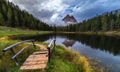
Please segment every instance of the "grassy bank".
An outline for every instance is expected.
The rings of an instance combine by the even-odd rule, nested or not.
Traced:
[[[5,38],[0,38],[0,72],[17,72],[18,71],[20,66],[25,60],[30,54],[37,50],[37,48],[31,47],[30,47],[26,49],[17,57],[18,61],[18,62],[20,65],[18,66],[17,67],[14,61],[14,60],[11,59],[12,55],[10,51],[4,52],[6,53],[2,52],[3,49],[8,46],[17,42],[19,42],[19,40],[12,40],[7,37]],[[19,50],[28,45],[27,43],[23,43],[25,44],[21,44],[14,48],[15,53],[17,53]]]
[[[32,70],[24,71],[19,71],[19,67],[14,67],[10,68],[10,71],[8,72],[92,72],[92,70],[89,65],[89,63],[87,59],[87,58],[84,57],[79,55],[78,53],[74,52],[73,52],[70,50],[64,48],[60,46],[56,46],[56,48],[52,55],[52,57],[50,63],[48,63],[48,65],[46,69],[44,70],[36,70],[30,71]]]
[[[96,71],[93,71],[90,65],[89,60],[85,57],[80,55],[80,54],[65,48],[60,46],[56,46],[56,47],[52,54],[50,62],[49,62],[47,67],[46,69],[41,71],[42,70],[26,71],[24,72],[94,72]],[[19,67],[21,66],[16,66],[14,60],[11,59],[11,55],[10,51],[9,51],[5,53],[2,52],[3,48],[4,48],[19,41],[20,40],[12,40],[8,38],[10,37],[5,37],[7,38],[1,38],[0,41],[0,72],[22,72],[24,71],[19,71]],[[36,48],[31,47],[26,49],[18,56],[18,58],[20,65],[21,65],[30,54],[37,50],[38,50],[38,48],[34,49]],[[19,50],[28,44],[25,44],[27,43],[20,45],[17,47],[15,47],[15,52],[19,52],[17,51]],[[96,72],[102,72],[103,71],[98,71],[98,68]]]
[[[0,36],[11,35],[18,35],[25,34],[23,35],[28,34],[32,35],[35,34],[46,34],[51,32],[45,31],[37,31],[26,29],[12,28],[10,27],[0,26]]]
[[[2,26],[0,26],[0,72],[18,72],[19,70],[19,68],[20,66],[30,54],[39,49],[37,48],[35,49],[34,47],[30,47],[24,50],[18,57],[19,64],[21,64],[18,66],[17,67],[14,61],[14,60],[11,59],[12,55],[10,51],[5,52],[5,53],[1,51],[4,49],[4,48],[10,45],[20,41],[21,40],[12,40],[11,37],[15,35],[15,36],[24,35],[26,36],[40,34],[47,34],[51,32],[45,31],[39,31],[29,30],[25,29],[27,30],[24,29],[14,28]],[[16,54],[21,48],[22,48],[26,46],[27,45],[29,44],[25,43],[20,45],[19,45],[13,49],[16,49],[14,50]]]
[[[51,59],[51,60],[48,64],[47,68],[46,68],[46,72],[89,72],[93,72],[92,68],[90,66],[88,59],[83,56],[82,56],[78,53],[72,51],[68,49],[64,48],[60,46],[56,46],[56,48],[52,54]],[[19,29],[0,26],[0,36],[4,36],[2,37],[0,37],[0,72],[22,72],[18,70],[20,66],[16,66],[14,61],[11,58],[11,53],[9,51],[5,53],[2,52],[3,48],[4,48],[21,40],[11,40],[8,35],[18,35],[25,34],[29,35],[36,34],[46,34],[50,32],[37,31],[27,30],[25,30]],[[35,51],[39,49],[35,49],[32,47],[25,49],[24,52],[21,53],[18,58],[20,65],[23,63],[28,56],[29,55]],[[15,48],[15,52],[16,52],[28,44],[25,44],[27,43],[20,45],[19,46]],[[30,72],[45,72],[45,71],[42,71],[39,70],[35,71],[27,71]],[[97,70],[96,72],[98,72]]]
[[[83,34],[96,35],[100,35],[113,36],[120,36],[120,31],[110,31],[104,32],[100,31],[102,32],[80,32]]]
[[[95,32],[89,31],[87,32],[58,32],[58,33],[71,34],[80,34],[93,35],[99,35],[112,36],[116,36],[120,37],[120,31],[110,31],[102,32],[104,31]]]
[[[88,60],[88,59],[82,56],[78,53],[72,51],[68,49],[66,49],[60,46],[57,46],[53,53],[52,54],[51,59],[49,64],[48,62],[48,65],[47,72],[92,72],[92,68],[91,70]]]

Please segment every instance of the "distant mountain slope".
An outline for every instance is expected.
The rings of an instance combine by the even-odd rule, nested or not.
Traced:
[[[68,15],[67,15],[62,19],[65,23],[70,24],[76,24],[77,22],[77,20],[73,17],[75,16],[70,15],[72,16]]]
[[[119,9],[117,10],[116,10],[109,12],[103,14],[92,18],[87,20],[85,20],[82,22],[78,24],[72,25],[66,26],[68,27],[61,28],[62,31],[63,29],[69,31],[96,31],[94,32],[99,31],[120,31],[120,9]]]
[[[39,30],[49,30],[49,26],[46,24],[40,21],[34,17],[30,14],[25,11],[20,10],[19,7],[14,5],[15,4],[10,3],[5,0],[0,0],[0,25],[5,26],[16,27],[25,28]]]

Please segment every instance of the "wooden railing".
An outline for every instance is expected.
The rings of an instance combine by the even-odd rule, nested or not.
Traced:
[[[52,39],[48,46],[47,48],[48,50],[48,62],[50,62],[51,54],[52,52],[55,48],[55,41],[57,40],[53,39],[53,41]]]
[[[25,49],[31,46],[34,46],[35,49],[35,43],[34,45],[35,40],[31,39],[32,40],[27,40],[16,43],[9,46],[3,49],[3,52],[5,52],[9,50],[10,50],[13,56],[12,57],[13,60],[15,60],[16,65],[19,65],[17,58],[18,55]],[[27,46],[23,47],[20,51],[15,54],[14,50],[15,46],[25,43],[27,42],[32,42],[32,44],[30,44]]]

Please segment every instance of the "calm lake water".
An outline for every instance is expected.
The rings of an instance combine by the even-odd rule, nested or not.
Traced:
[[[62,35],[57,35],[56,38],[56,44],[61,45],[67,46],[68,47],[72,49],[73,50],[80,52],[80,54],[81,54],[94,60],[99,61],[100,65],[102,65],[104,68],[109,70],[109,72],[120,72],[120,37],[112,37],[104,36],[88,35],[72,34],[63,35],[61,34]],[[33,36],[29,37],[25,36],[27,37],[24,36],[20,38],[22,39],[35,39],[39,41],[42,41],[47,43],[50,42],[53,37],[52,33],[51,35]]]

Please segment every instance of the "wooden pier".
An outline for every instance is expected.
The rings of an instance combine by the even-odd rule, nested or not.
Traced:
[[[47,62],[51,61],[50,60],[50,58],[52,50],[55,46],[55,39],[51,40],[51,41],[48,46],[47,48],[45,45],[41,44],[35,44],[35,40],[31,39],[32,40],[27,40],[19,42],[18,42],[7,47],[3,49],[3,52],[5,52],[9,50],[10,50],[10,51],[12,54],[12,58],[15,62],[18,67],[19,63],[17,62],[19,62],[17,58],[18,55],[22,53],[21,52],[27,48],[31,47],[32,45],[35,49],[37,45],[38,48],[39,47],[40,50],[37,51],[30,55],[29,56],[20,68],[20,70],[35,70],[42,69],[42,70],[46,68]],[[15,46],[25,43],[28,42],[30,43],[27,43],[28,45],[22,48],[21,49],[21,50],[16,53],[14,51]]]
[[[46,67],[46,65],[48,61],[48,52],[47,47],[46,47],[43,45],[41,45],[37,44],[35,45],[40,47],[40,51],[35,52],[29,56],[20,68],[20,70],[27,70],[40,69],[45,69]]]

